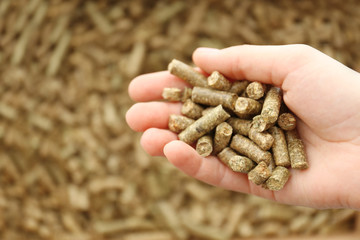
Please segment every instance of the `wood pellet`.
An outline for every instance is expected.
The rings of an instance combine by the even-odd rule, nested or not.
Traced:
[[[279,116],[282,104],[282,91],[278,88],[258,82],[240,81],[230,81],[218,71],[214,71],[207,78],[191,67],[178,60],[173,60],[169,65],[169,72],[194,86],[191,90],[187,90],[187,99],[182,106],[181,113],[186,116],[171,116],[169,122],[169,129],[177,133],[180,140],[190,144],[196,143],[196,150],[203,158],[214,154],[223,163],[233,171],[248,174],[249,181],[273,191],[278,191],[282,189],[290,178],[289,167],[304,170],[308,167],[304,145],[296,130],[296,117],[290,113],[283,113]],[[184,90],[173,88],[165,88],[163,92],[163,99],[170,101],[183,101]]]
[[[359,72],[360,53],[358,49],[360,38],[358,19],[359,5],[356,0],[341,5],[338,0],[324,1],[235,1],[179,1],[167,0],[157,1],[135,0],[109,1],[14,0],[0,0],[0,149],[0,239],[55,240],[95,239],[110,240],[118,239],[127,240],[229,239],[250,238],[263,239],[268,232],[266,221],[277,221],[273,229],[280,230],[275,238],[285,229],[290,229],[289,237],[297,239],[326,239],[327,234],[339,239],[357,238],[360,221],[356,221],[357,212],[349,209],[327,210],[288,206],[278,209],[279,204],[249,195],[209,186],[183,174],[162,158],[152,157],[145,153],[139,143],[140,135],[126,127],[125,112],[134,102],[130,100],[127,87],[132,78],[141,74],[164,70],[170,59],[189,60],[194,49],[200,46],[222,48],[237,44],[286,44],[298,42],[309,44]],[[245,98],[248,80],[236,80],[225,77],[233,84],[229,91]],[[181,84],[163,86],[184,90],[182,102],[192,97],[187,92],[192,89]],[[273,209],[282,217],[271,214],[263,217],[263,209]],[[187,227],[181,221],[196,225],[196,230]],[[276,125],[286,131],[280,124],[281,114]],[[286,212],[290,210],[295,213],[289,218]],[[279,113],[292,113],[288,110]],[[240,133],[234,128],[234,134]]]

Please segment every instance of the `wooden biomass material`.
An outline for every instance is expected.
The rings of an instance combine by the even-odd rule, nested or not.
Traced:
[[[49,239],[70,240],[125,239],[130,240],[173,239],[177,236],[188,236],[193,239],[198,236],[224,238],[222,234],[234,239],[244,236],[263,239],[258,228],[270,218],[257,219],[257,212],[278,205],[268,201],[211,187],[187,177],[162,159],[150,157],[142,151],[138,136],[128,129],[123,115],[132,103],[127,94],[129,80],[138,74],[165,69],[169,61],[174,58],[190,63],[192,51],[198,46],[223,47],[240,44],[273,44],[306,43],[319,49],[355,70],[360,70],[360,36],[359,3],[354,0],[344,2],[339,0],[321,1],[265,1],[237,0],[218,1],[126,0],[120,1],[0,0],[0,239]],[[322,225],[303,236],[301,232],[289,233],[292,239],[360,239],[360,220],[356,222],[357,230],[355,234],[355,212],[337,223],[333,221],[338,214],[348,210],[330,210],[325,216],[332,229]],[[284,206],[299,215],[308,217],[307,224],[311,225],[318,214],[324,211]],[[245,81],[240,84],[233,84],[233,92],[241,94],[249,83]],[[288,222],[284,221],[275,226],[286,226]],[[341,236],[328,237],[329,233]]]

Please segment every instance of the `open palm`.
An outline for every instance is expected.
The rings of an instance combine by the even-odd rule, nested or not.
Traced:
[[[151,155],[164,156],[177,167],[187,174],[200,180],[213,185],[236,191],[254,194],[283,203],[323,208],[346,207],[360,209],[360,74],[350,69],[333,59],[310,47],[303,45],[269,46],[258,46],[242,45],[221,50],[201,48],[194,52],[193,60],[206,74],[216,70],[233,80],[239,80],[246,79],[252,81],[257,81],[281,87],[284,93],[284,100],[286,104],[298,117],[298,131],[304,142],[309,163],[309,169],[303,171],[297,170],[291,170],[292,175],[289,181],[281,191],[277,192],[266,190],[249,182],[246,175],[233,172],[213,156],[203,158],[190,146],[178,140],[177,135],[167,130],[168,119],[170,114],[180,114],[181,104],[160,102],[162,89],[166,87],[185,87],[187,83],[165,72],[152,73],[140,76],[133,80],[129,87],[129,94],[136,101],[142,102],[134,105],[127,113],[127,123],[135,130],[144,132],[141,142],[145,150]]]

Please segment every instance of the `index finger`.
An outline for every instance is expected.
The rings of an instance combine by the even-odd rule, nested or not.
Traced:
[[[141,102],[158,100],[162,99],[162,92],[164,88],[169,87],[179,88],[182,89],[189,86],[186,82],[175,76],[170,74],[168,71],[163,71],[141,75],[132,80],[130,84],[128,89],[130,97],[135,101]]]
[[[221,50],[209,48],[198,48],[193,54],[193,60],[195,64],[209,74],[215,70],[220,72],[231,79],[240,80],[246,79],[252,81],[257,81],[268,84],[272,84],[281,87],[288,74],[300,68],[322,54],[318,51],[306,45],[298,44],[291,45],[271,46],[243,45],[226,48]]]

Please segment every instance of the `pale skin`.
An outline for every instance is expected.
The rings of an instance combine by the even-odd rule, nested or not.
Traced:
[[[129,86],[129,94],[132,99],[139,102],[131,107],[126,116],[129,126],[136,131],[144,132],[141,141],[142,146],[152,156],[164,156],[174,165],[188,175],[206,183],[227,189],[256,195],[282,203],[320,208],[347,208],[360,209],[360,74],[322,53],[306,45],[262,46],[243,45],[220,50],[203,48],[197,49],[193,54],[193,61],[206,75],[216,70],[233,80],[239,80],[246,79],[252,81],[257,81],[281,87],[284,93],[284,100],[286,104],[298,117],[298,131],[304,142],[310,167],[306,170],[291,170],[291,178],[282,190],[275,192],[264,189],[248,182],[247,175],[233,172],[213,156],[203,158],[190,146],[178,140],[177,135],[167,129],[169,114],[180,114],[181,103],[170,103],[160,102],[162,89],[166,87],[183,87],[188,85],[183,81],[171,75],[166,71],[142,75],[134,79]]]

